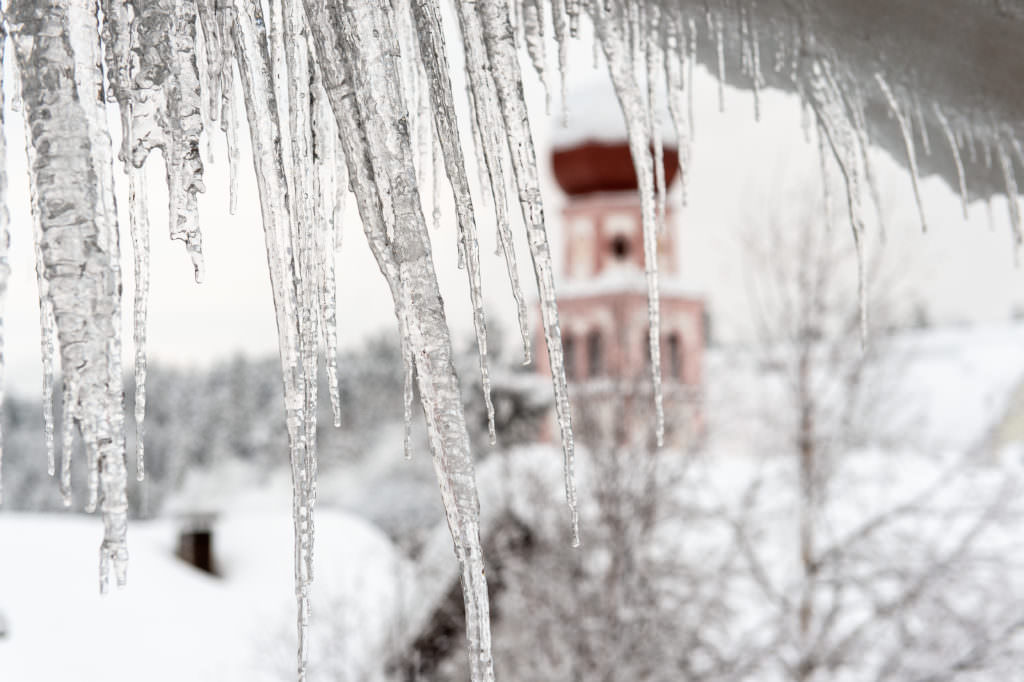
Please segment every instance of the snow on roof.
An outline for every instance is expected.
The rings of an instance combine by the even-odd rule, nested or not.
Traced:
[[[292,567],[292,534],[289,503],[285,499],[278,514],[227,515],[215,526],[214,553],[223,577],[211,577],[174,558],[176,526],[172,521],[133,522],[129,540],[129,584],[124,590],[102,597],[97,593],[96,539],[101,530],[98,520],[77,516],[0,514],[0,610],[7,619],[9,634],[0,640],[0,680],[39,682],[58,680],[243,682],[294,677],[294,609]],[[317,514],[316,579],[314,584],[311,667],[314,676],[328,644],[344,639],[345,656],[331,655],[332,666],[341,661],[350,673],[368,680],[392,624],[390,618],[401,611],[402,584],[409,578],[409,565],[382,534],[364,521],[337,512],[321,511]]]
[[[620,293],[633,293],[647,295],[647,286],[646,275],[642,269],[630,263],[620,264],[613,263],[608,265],[597,275],[584,278],[571,278],[563,275],[556,281],[558,298],[562,300],[572,298]],[[697,292],[683,285],[678,278],[662,272],[659,278],[659,292],[662,298],[671,297],[702,298]]]

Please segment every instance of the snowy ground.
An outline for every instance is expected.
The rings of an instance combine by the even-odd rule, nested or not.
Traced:
[[[0,513],[0,610],[9,631],[0,640],[0,680],[22,682],[61,680],[232,681],[286,680],[293,678],[294,620],[290,502],[285,470],[263,477],[232,467],[194,479],[179,499],[194,507],[197,499],[221,499],[214,543],[221,578],[205,575],[174,558],[177,524],[170,516],[155,522],[132,522],[129,534],[131,557],[128,589],[102,599],[96,591],[96,551],[101,530],[97,519],[74,516]],[[316,575],[314,585],[311,679],[377,679],[382,650],[401,627],[401,619],[423,617],[419,603],[445,586],[436,581],[456,568],[446,527],[433,534],[419,565],[402,555],[382,532],[356,514],[356,509],[376,519],[388,508],[426,514],[418,500],[433,483],[419,474],[395,478],[394,471],[429,471],[429,457],[421,447],[410,464],[400,456],[401,429],[383,429],[378,446],[350,470],[325,471],[317,527]],[[892,389],[893,399],[918,435],[916,451],[869,450],[849,459],[845,483],[857,479],[870,494],[863,499],[850,498],[830,512],[832,537],[839,537],[860,511],[888,507],[929,484],[952,461],[983,444],[994,423],[1004,418],[1012,394],[1024,377],[1024,324],[974,329],[951,329],[903,335],[893,342],[905,376]],[[764,474],[752,452],[758,433],[742,410],[764,404],[765,396],[758,367],[735,354],[724,353],[708,359],[710,442],[694,473],[698,491],[715,505],[732,506],[754,475]],[[562,531],[566,516],[560,499],[560,452],[542,445],[521,450],[511,459],[493,456],[479,465],[484,523],[518,480],[542,470],[551,485],[549,510]],[[995,489],[993,479],[1020,466],[1006,461],[1001,471],[976,472],[950,491],[949,507],[966,502],[965,491]],[[789,501],[777,495],[766,503],[785,520]],[[723,540],[711,529],[699,541],[711,551]],[[584,454],[580,463],[582,500],[587,503],[587,465]],[[1013,537],[997,533],[986,544],[1008,546]],[[344,513],[337,508],[342,498],[361,500]],[[787,561],[768,557],[783,572]],[[782,549],[789,540],[781,536],[773,545]],[[428,511],[440,522],[436,503]]]

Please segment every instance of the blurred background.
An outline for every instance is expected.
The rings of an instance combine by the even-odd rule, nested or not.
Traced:
[[[654,448],[639,198],[617,103],[585,40],[571,45],[565,107],[524,65],[557,275],[579,455],[583,547],[570,549],[548,369],[534,303],[530,303],[534,362],[524,366],[514,303],[486,201],[477,190],[498,441],[488,443],[464,271],[458,268],[452,202],[423,192],[427,215],[439,212],[433,245],[477,460],[498,677],[505,680],[1015,680],[1024,652],[1024,554],[1019,543],[1024,432],[1024,275],[1016,265],[1004,197],[971,202],[965,219],[957,191],[935,176],[921,181],[930,232],[922,233],[908,173],[884,151],[873,152],[881,198],[864,247],[869,328],[861,339],[856,258],[838,169],[802,131],[798,97],[766,89],[755,121],[752,93],[724,86],[699,66],[693,79],[695,139],[687,160],[666,130],[667,220],[658,245],[662,279],[662,368],[666,389],[666,448]],[[4,504],[0,519],[0,680],[289,680],[294,676],[290,481],[273,313],[254,174],[243,164],[238,214],[227,213],[227,151],[219,135],[202,149],[210,188],[200,199],[207,278],[200,286],[181,245],[153,236],[145,482],[132,484],[129,588],[101,600],[93,582],[100,520],[84,515],[81,491],[67,512],[46,467],[40,399],[38,308],[24,157],[11,154],[12,274],[5,317]],[[420,412],[414,411],[412,459],[403,459],[403,373],[391,302],[350,201],[337,262],[342,424],[334,428],[325,389],[320,396],[320,464],[310,680],[467,680],[461,592]],[[154,236],[163,233],[162,169],[149,162]],[[7,111],[9,149],[24,147],[20,112]],[[520,228],[515,241],[527,292],[534,290]],[[461,56],[452,51],[454,87],[461,92]],[[84,470],[74,471],[74,490],[85,490]],[[132,410],[133,382],[126,376],[126,409]]]

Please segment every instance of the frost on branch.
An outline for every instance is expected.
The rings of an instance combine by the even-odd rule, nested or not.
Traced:
[[[942,55],[928,49],[937,39],[916,29],[915,13],[890,17],[891,29],[848,0],[733,0],[710,4],[693,0],[483,0],[455,3],[452,25],[445,27],[438,1],[252,0],[12,0],[5,16],[24,98],[42,329],[44,432],[50,474],[57,473],[52,402],[58,361],[63,372],[61,488],[70,502],[71,443],[76,425],[86,448],[90,505],[104,514],[101,579],[125,580],[127,499],[120,366],[120,260],[106,99],[119,106],[135,271],[134,322],[138,475],[143,473],[149,220],[143,164],[156,147],[165,159],[170,235],[185,242],[198,278],[203,268],[196,194],[204,190],[200,142],[204,119],[227,133],[230,206],[235,207],[243,108],[251,138],[277,323],[292,479],[300,678],[304,677],[316,499],[316,376],[321,354],[326,354],[334,420],[340,420],[335,357],[338,337],[333,258],[346,189],[353,191],[368,243],[392,294],[405,365],[407,420],[416,377],[441,493],[463,582],[473,680],[493,678],[487,596],[479,538],[479,500],[448,330],[438,288],[421,188],[431,179],[435,223],[442,172],[448,177],[455,207],[459,261],[466,268],[485,400],[493,431],[478,232],[486,228],[474,208],[461,139],[474,139],[483,196],[495,209],[497,243],[510,279],[526,360],[531,359],[526,301],[513,242],[513,210],[506,183],[513,180],[536,282],[560,432],[573,540],[578,538],[573,441],[550,247],[519,58],[524,50],[545,85],[555,82],[547,73],[548,40],[554,37],[563,93],[568,43],[590,24],[625,116],[642,202],[656,434],[661,436],[657,239],[666,199],[658,112],[665,97],[686,176],[694,128],[692,74],[698,60],[752,92],[754,117],[766,86],[799,93],[825,150],[843,171],[853,236],[858,245],[867,227],[865,188],[878,209],[868,147],[879,143],[907,164],[924,223],[918,177],[936,172],[961,194],[965,212],[971,198],[1005,192],[1018,244],[1022,233],[1017,179],[1023,160],[1019,115],[1010,94],[1019,80],[1001,59],[979,66],[963,56],[974,30],[992,37],[991,49],[1010,53],[1020,17],[971,3],[971,24],[953,4],[921,25],[945,32]],[[446,36],[460,35],[472,131],[459,131]],[[6,212],[0,214],[0,300],[6,283]],[[877,37],[870,46],[857,41],[866,33]],[[867,318],[861,284],[862,327]]]

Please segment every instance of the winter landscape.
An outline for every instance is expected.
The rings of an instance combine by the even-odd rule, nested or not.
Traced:
[[[848,0],[369,1],[10,0],[2,6],[0,190],[0,400],[0,680],[429,680],[724,681],[1015,680],[1024,664],[1024,274],[1017,265],[1024,233],[1017,180],[1024,168],[1019,98],[1024,9],[1017,0],[852,2]]]

